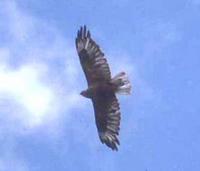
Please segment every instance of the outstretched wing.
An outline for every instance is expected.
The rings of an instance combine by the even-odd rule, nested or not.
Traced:
[[[104,54],[103,53],[100,49],[99,47],[92,39],[88,30],[87,32],[86,26],[82,27],[81,27],[77,34],[76,43],[76,47],[80,60],[81,64],[85,74],[88,84],[88,85],[92,85],[91,84],[104,81],[109,80],[111,79],[111,75],[110,71],[106,58],[104,58]]]
[[[106,95],[99,95],[95,96],[92,100],[94,108],[95,114],[95,118],[98,131],[101,142],[104,143],[113,150],[118,150],[117,144],[118,145],[120,144],[117,136],[119,135],[120,125],[120,109],[118,101],[114,93],[110,93]]]

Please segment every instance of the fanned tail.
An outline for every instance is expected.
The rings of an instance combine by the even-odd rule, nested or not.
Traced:
[[[120,73],[116,75],[116,76],[112,78],[111,83],[115,85],[113,86],[116,86],[116,93],[120,94],[127,95],[131,94],[131,85],[129,80],[125,72],[120,72]]]

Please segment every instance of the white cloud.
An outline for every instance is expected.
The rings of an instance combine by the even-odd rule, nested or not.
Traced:
[[[78,59],[74,51],[74,47],[71,47],[66,39],[64,39],[58,30],[47,23],[25,13],[18,7],[16,1],[1,1],[0,6],[1,10],[0,15],[0,21],[6,21],[0,24],[0,32],[4,35],[5,41],[0,41],[0,129],[0,140],[1,146],[6,146],[6,152],[10,155],[2,155],[5,151],[0,148],[1,157],[0,158],[0,171],[7,171],[14,170],[25,171],[29,170],[23,159],[19,159],[15,151],[16,147],[10,148],[16,141],[16,137],[25,136],[32,133],[45,134],[46,137],[54,139],[64,132],[65,127],[63,123],[65,119],[70,119],[71,109],[78,107],[84,107],[85,101],[79,96],[80,84],[77,84],[77,80],[81,81],[79,75],[81,70]],[[5,135],[11,137],[11,140],[4,140]]]
[[[13,117],[18,121],[14,125],[20,130],[24,128],[29,131],[33,131],[39,129],[39,127],[44,126],[48,127],[47,132],[50,130],[49,127],[54,127],[56,122],[61,118],[64,111],[66,116],[70,114],[70,110],[74,108],[81,99],[79,96],[79,89],[80,85],[76,85],[80,68],[76,55],[73,51],[75,48],[68,45],[68,41],[62,37],[57,29],[38,19],[24,13],[18,7],[15,1],[2,1],[0,6],[3,10],[0,19],[6,19],[7,21],[0,29],[0,30],[7,30],[6,35],[8,38],[8,42],[4,43],[0,47],[0,58],[2,59],[0,62],[0,111],[5,110],[5,101],[17,106],[19,110],[9,110],[8,116],[6,117],[9,121],[9,115],[13,123]],[[79,107],[83,106],[83,102]]]
[[[52,106],[51,102],[52,103],[54,99],[54,95],[52,90],[46,86],[42,84],[40,80],[39,79],[39,74],[37,68],[32,66],[23,66],[23,67],[15,71],[10,70],[4,67],[0,67],[0,97],[1,101],[3,100],[5,96],[9,96],[12,100],[16,101],[26,109],[27,113],[25,116],[21,117],[23,119],[27,119],[22,121],[26,124],[31,127],[41,124],[45,115],[47,115],[50,111],[50,106]],[[19,113],[20,116],[23,113]]]

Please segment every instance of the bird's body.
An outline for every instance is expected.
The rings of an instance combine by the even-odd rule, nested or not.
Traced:
[[[90,86],[89,88],[88,86],[88,89],[81,92],[81,95],[85,96],[84,97],[93,99],[94,98],[97,96],[101,95],[102,96],[109,96],[109,94],[114,93],[115,93],[116,89],[116,86],[113,84],[109,82],[104,82],[100,84],[95,84]]]
[[[99,47],[92,39],[89,31],[87,31],[85,25],[84,28],[81,27],[77,35],[76,42],[76,46],[80,61],[87,80],[88,86],[87,90],[82,91],[81,94],[85,97],[91,99],[94,107],[95,119],[99,135],[101,142],[106,144],[106,145],[114,150],[118,150],[117,145],[119,145],[119,141],[118,138],[120,126],[120,121],[121,117],[119,104],[115,93],[130,94],[131,86],[127,76],[123,71],[112,78],[110,70],[107,61]]]

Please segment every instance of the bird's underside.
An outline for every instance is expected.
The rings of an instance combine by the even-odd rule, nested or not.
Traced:
[[[95,119],[98,132],[101,142],[104,143],[109,147],[114,150],[118,150],[117,144],[118,145],[120,144],[118,138],[120,127],[120,121],[121,117],[119,104],[115,94],[116,92],[120,92],[125,94],[129,94],[131,87],[126,74],[122,72],[113,78],[111,78],[111,73],[107,61],[99,47],[92,39],[89,31],[87,31],[85,26],[81,27],[77,34],[76,42],[76,46],[80,61],[87,80],[88,86],[89,88],[85,91],[82,92],[82,95],[91,99],[93,104],[95,115]]]

